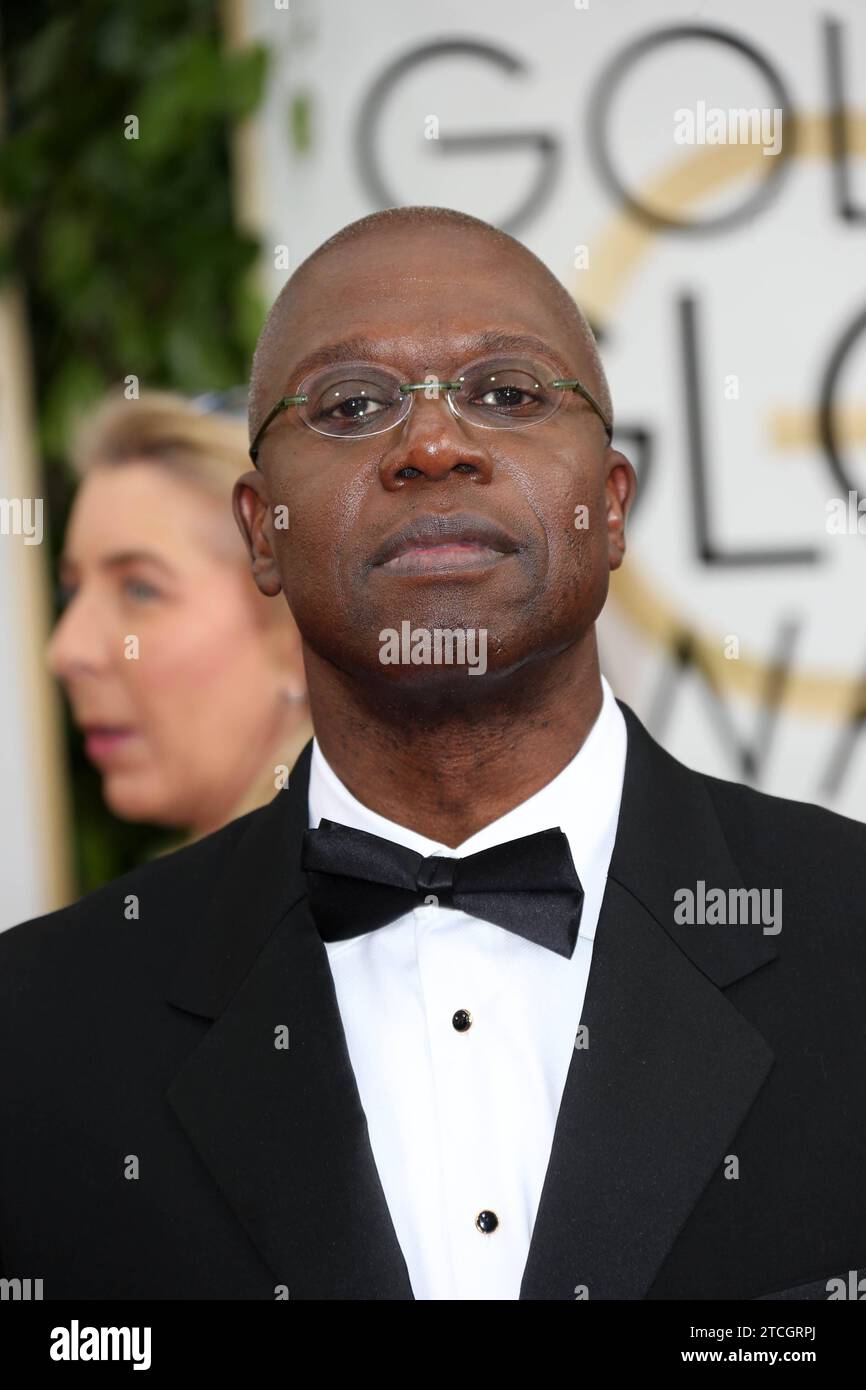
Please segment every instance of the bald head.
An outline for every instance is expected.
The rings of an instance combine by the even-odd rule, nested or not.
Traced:
[[[250,438],[254,436],[264,416],[287,386],[291,363],[299,354],[292,349],[299,333],[301,317],[311,309],[307,292],[330,258],[339,259],[340,251],[362,248],[365,242],[378,253],[404,236],[412,233],[433,238],[445,231],[458,239],[462,236],[475,245],[484,240],[519,263],[521,278],[537,287],[538,295],[550,304],[562,327],[563,340],[581,365],[581,376],[611,420],[613,403],[593,332],[577,304],[549,268],[519,241],[482,220],[455,210],[439,207],[411,206],[382,210],[352,222],[327,239],[302,262],[282,288],[267,317],[258,341],[252,365],[249,398]],[[508,284],[502,286],[504,310],[508,305]]]

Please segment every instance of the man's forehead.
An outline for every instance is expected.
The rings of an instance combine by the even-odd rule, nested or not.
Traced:
[[[423,236],[380,236],[334,249],[290,280],[278,301],[259,361],[268,374],[267,392],[294,390],[313,371],[340,361],[369,360],[393,367],[408,381],[422,380],[429,374],[448,378],[473,357],[500,351],[541,354],[569,376],[588,371],[586,342],[573,317],[565,312],[552,284],[519,250],[473,236]]]

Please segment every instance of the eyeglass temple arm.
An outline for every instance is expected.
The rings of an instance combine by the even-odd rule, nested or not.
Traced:
[[[613,427],[599,404],[588,390],[579,380],[572,380],[557,380],[552,383],[554,387],[571,390],[581,395],[593,409],[604,425],[609,444],[613,440]]]
[[[257,467],[257,457],[261,440],[268,427],[279,414],[293,405],[301,404],[307,400],[307,395],[287,396],[280,399],[264,418],[248,450],[249,456]]]

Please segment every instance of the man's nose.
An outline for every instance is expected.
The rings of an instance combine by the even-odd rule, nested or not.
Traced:
[[[469,476],[474,482],[488,482],[492,480],[494,463],[486,442],[478,438],[482,431],[471,427],[454,415],[448,404],[445,392],[440,390],[427,396],[423,393],[416,394],[408,416],[390,432],[393,436],[381,458],[380,475],[385,486],[393,487],[413,478],[424,477],[431,481],[442,481],[453,473]]]
[[[104,611],[95,596],[80,589],[71,599],[56,625],[47,646],[47,660],[49,668],[55,676],[65,682],[84,674],[97,674],[110,666],[112,657],[112,640],[107,628]]]

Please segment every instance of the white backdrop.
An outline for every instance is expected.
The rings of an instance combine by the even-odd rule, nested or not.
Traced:
[[[622,0],[442,3],[246,0],[241,27],[271,46],[272,66],[267,103],[247,150],[240,182],[245,217],[262,231],[270,295],[287,279],[281,248],[287,247],[291,269],[338,227],[379,207],[419,202],[460,208],[506,228],[540,256],[586,308],[599,330],[620,426],[617,441],[643,474],[642,495],[629,529],[629,551],[601,623],[603,663],[613,685],[673,753],[704,770],[866,819],[866,741],[853,721],[866,704],[865,534],[829,534],[827,507],[866,495],[866,330],[860,331],[866,305],[866,10],[857,0],[838,0],[831,20],[814,0],[725,0],[724,4]],[[782,153],[764,156],[759,145],[677,144],[675,112],[702,108],[781,110]],[[821,442],[822,392],[833,437]]]

